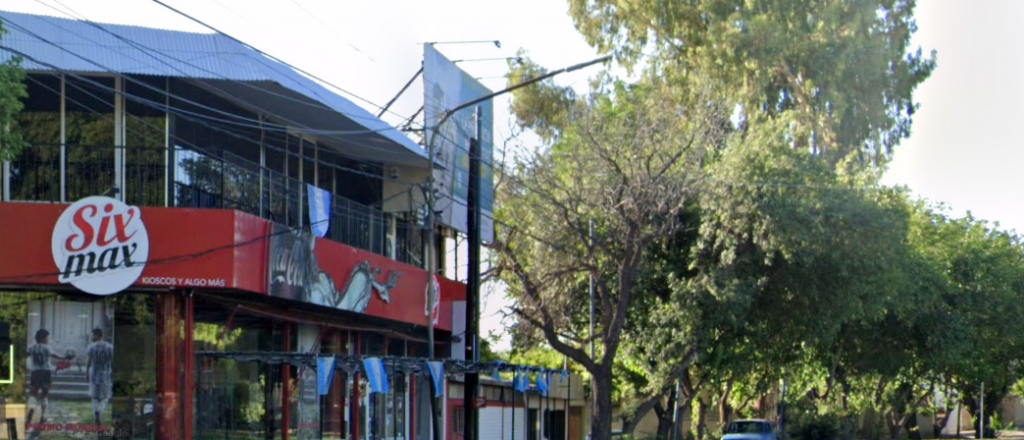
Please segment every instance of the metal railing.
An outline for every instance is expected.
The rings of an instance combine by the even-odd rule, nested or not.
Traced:
[[[62,153],[59,145],[31,145],[9,163],[9,183],[10,201],[61,203],[61,176],[64,171],[65,202],[92,195],[112,195],[115,190],[123,192],[124,201],[131,205],[229,209],[248,213],[294,228],[309,228],[307,184],[229,153],[219,157],[184,148],[174,148],[174,166],[167,167],[167,150],[162,147],[124,147],[123,188],[116,188],[115,175],[117,146],[68,145]],[[332,193],[331,214],[328,239],[390,257],[423,268],[424,230],[414,223]]]

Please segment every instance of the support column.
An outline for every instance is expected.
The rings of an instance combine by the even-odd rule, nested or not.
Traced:
[[[117,189],[113,197],[124,202],[126,189],[125,184],[125,129],[125,109],[123,93],[124,93],[124,80],[120,77],[115,77],[115,104],[114,123],[115,127],[114,152],[114,185]]]
[[[165,186],[164,207],[172,207],[176,205],[175,198],[176,162],[174,148],[175,150],[174,131],[174,115],[170,111],[171,104],[170,97],[171,79],[167,78],[165,82],[165,156],[164,178]]]
[[[194,306],[194,292],[190,291],[184,299],[184,313],[185,317],[184,328],[184,384],[183,395],[184,415],[183,419],[184,425],[184,435],[183,439],[189,440],[193,439],[194,422],[194,394],[196,389],[197,379],[196,374],[194,340],[195,319]]]
[[[156,440],[192,440],[184,435],[183,428],[184,424],[182,406],[182,357],[181,357],[183,325],[181,317],[182,297],[179,291],[158,292],[156,309],[157,343],[157,409]]]
[[[60,76],[61,81],[60,120],[60,131],[59,135],[60,149],[60,176],[59,180],[60,188],[60,199],[61,203],[68,203],[67,196],[67,158],[66,135],[66,79],[63,73]]]
[[[291,368],[290,364],[284,363],[282,367],[281,407],[282,415],[281,440],[289,440],[290,428],[290,417],[291,413],[290,409],[291,379]],[[284,352],[291,352],[292,348],[291,345],[292,323],[284,323]]]

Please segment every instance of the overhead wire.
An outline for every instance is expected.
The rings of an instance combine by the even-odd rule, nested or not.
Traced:
[[[71,11],[70,14],[40,0],[34,1],[83,22],[122,41],[160,63],[182,74],[182,77],[195,80],[203,86],[214,89],[221,93],[249,105],[253,105],[244,99],[234,95],[208,82],[198,79],[163,59],[167,58],[222,79],[234,82],[244,87],[319,110],[324,110],[341,114],[351,119],[361,119],[377,122],[381,120],[368,115],[357,115],[331,108],[318,102],[309,102],[256,86],[246,81],[238,81],[211,70],[124,37],[88,19],[56,0],[55,1]],[[293,124],[292,126],[269,123],[213,108],[180,97],[180,99],[198,107],[239,120],[225,122],[251,128],[268,126],[279,131],[292,131],[321,136],[383,133],[389,131],[400,131],[400,129],[390,126],[380,129],[346,130],[334,130],[314,129],[254,105],[258,111]],[[111,73],[119,74],[108,67],[95,62],[50,41],[7,18],[7,22],[12,23],[14,28],[20,30],[77,58],[82,59]],[[145,63],[120,51],[117,47],[107,46],[59,24],[51,22],[53,26],[105,48],[116,51],[120,55],[144,65]],[[196,115],[218,121],[227,121],[213,116],[192,113]],[[237,66],[230,58],[221,57],[220,60]],[[148,88],[163,92],[150,86]]]
[[[372,62],[376,63],[376,61],[353,44],[340,35],[306,8],[301,5],[297,0],[289,0],[304,12],[311,18],[336,36],[344,40],[347,45],[357,52],[364,56]]]
[[[456,130],[462,131],[464,135],[465,133],[465,129],[458,124],[454,124],[456,125]],[[457,203],[465,205],[465,203],[460,201],[460,200],[454,198],[450,199],[455,203]],[[367,174],[367,177],[371,177],[381,179],[384,177],[371,174]],[[152,88],[154,90],[161,93],[166,93],[166,92],[158,89]],[[345,171],[356,171],[358,170],[349,169],[345,169]],[[257,142],[251,139],[248,139],[250,142],[257,143]],[[48,43],[53,44],[52,42],[46,41],[45,39],[41,39]],[[294,152],[286,152],[289,154],[295,155]],[[184,101],[189,101],[184,99],[178,98]],[[236,115],[230,114],[232,115],[230,116],[238,116]],[[165,107],[161,105],[160,108],[161,108]],[[206,116],[204,115],[199,115],[202,116]]]
[[[88,83],[94,86],[123,96],[129,99],[158,110],[168,110],[168,106],[159,103],[119,91],[89,78],[49,64],[14,49],[0,45],[0,49],[7,50],[66,75]],[[383,176],[366,172],[362,170],[331,163],[322,162],[321,165],[370,178],[393,182],[411,186],[419,186],[423,183],[405,181],[398,179],[387,178]],[[260,141],[239,134],[228,129],[211,125],[204,125],[208,128],[257,145],[261,145]],[[303,159],[312,159],[307,156],[303,156],[293,151],[269,144],[262,143],[265,148],[291,156]],[[188,142],[176,135],[171,134],[176,140],[184,143],[200,152],[211,153],[208,149]],[[196,122],[202,122],[201,120],[182,114],[175,115]],[[93,94],[94,98],[100,99]],[[153,127],[163,130],[163,128]],[[80,88],[72,84],[76,88]]]
[[[69,101],[103,118],[113,121],[116,118],[111,114],[106,114],[93,109],[88,105],[71,97],[64,97]],[[107,102],[100,97],[83,88],[77,84],[71,83],[71,87],[78,90],[94,99],[98,102],[102,102],[110,107],[114,107],[114,104]],[[381,205],[393,199],[411,192],[415,187],[411,185],[407,189],[375,203],[366,206],[370,206]],[[163,139],[155,139],[151,136],[137,130],[126,124],[125,127],[128,132],[138,135],[147,140],[156,140],[162,143]],[[29,80],[51,92],[59,95],[60,91],[53,88],[30,76],[26,76]],[[144,119],[126,113],[127,117],[135,119],[153,129],[162,130],[163,127],[155,126]],[[175,148],[165,146],[157,148],[147,148],[150,150],[166,150]],[[201,148],[192,144],[187,146],[194,149],[198,152],[203,152],[205,151]],[[357,215],[351,215],[355,218],[359,218]],[[191,144],[186,141],[183,144]],[[235,166],[240,166],[237,164],[231,164]],[[367,175],[369,176],[376,177],[375,175]],[[353,170],[348,172],[359,171]]]
[[[180,100],[205,109],[236,118],[253,122],[260,123],[260,125],[239,123],[241,122],[229,121],[180,109],[175,109],[176,112],[186,112],[194,116],[249,128],[265,130],[267,125],[271,126],[272,130],[287,131],[293,131],[295,127],[268,124],[228,112],[221,111],[172,94],[168,94]],[[104,32],[111,34],[120,40],[132,45],[141,51],[146,52],[140,46],[152,51],[209,73],[217,74],[216,73],[164,53],[129,40],[90,21],[80,14],[69,8],[58,0],[55,0],[81,19],[92,26]],[[109,68],[61,47],[16,23],[11,23],[18,29],[29,34],[70,54],[93,64],[111,73],[118,74]],[[329,131],[314,129],[310,129],[280,116],[267,111],[267,113],[280,119],[285,120],[306,129],[308,133],[315,134],[329,134],[333,133],[352,134],[360,134],[391,130],[393,127],[382,130]],[[166,91],[155,88],[147,84],[136,81],[129,77],[125,77],[130,80],[159,93],[167,93]],[[261,91],[271,93],[285,98],[294,100],[294,98],[284,96],[254,86],[245,82],[239,82],[245,86],[253,87]],[[156,56],[145,53],[160,62],[184,74],[184,72]],[[212,85],[204,83],[235,99],[239,98]],[[46,6],[68,15],[71,15],[39,0],[35,0]],[[84,38],[82,35],[54,23],[55,26]],[[381,148],[367,145],[363,146],[380,151],[389,152],[379,149]],[[359,144],[349,139],[344,139],[345,142]],[[128,57],[134,60],[139,61],[135,58]],[[462,127],[457,126],[457,129],[462,129]],[[454,143],[450,138],[446,139]],[[97,44],[101,43],[90,40]],[[309,104],[303,101],[298,101],[307,104]],[[442,134],[441,138],[446,138]]]
[[[111,73],[118,74],[118,72],[114,72],[109,68],[94,62],[64,48],[59,46],[52,42],[43,38],[37,34],[15,23],[12,23],[15,27],[24,32],[28,33],[44,42],[52,45],[70,54],[93,64]],[[197,106],[201,108],[205,108],[213,111],[237,118],[250,121],[259,122],[263,121],[255,121],[251,119],[245,118],[239,115],[224,112],[217,109],[213,109],[206,106],[184,98],[179,97],[173,94],[168,94],[180,100]],[[228,123],[245,127],[249,128],[253,128],[266,129],[265,124],[258,126],[252,124],[248,125],[242,123],[230,121],[226,121],[222,119],[217,118],[206,115],[199,114],[192,112],[188,112],[188,113],[194,116],[214,120],[221,122]],[[122,40],[130,44],[136,44],[133,42],[129,41],[118,35],[104,28],[86,20],[84,20],[92,25],[105,32],[109,33]],[[129,77],[125,77],[128,79],[150,89],[159,93],[168,93],[163,90],[157,89],[147,84],[136,81]],[[365,131],[353,131],[341,132],[348,134],[358,134],[370,132],[375,132],[379,130],[367,130]],[[324,130],[310,130],[314,134],[318,134],[331,133]],[[293,129],[292,127],[280,126],[282,131],[289,130],[289,131]],[[193,66],[199,69],[206,70],[180,59],[178,60],[182,62]],[[65,30],[75,34],[80,36],[82,36],[59,25],[55,25]],[[366,145],[363,146],[380,151],[380,148]],[[358,145],[359,143],[351,141],[350,139],[345,139],[345,142],[354,143]],[[170,58],[174,58],[159,51],[155,51]],[[176,112],[187,112],[181,109],[175,109]],[[166,64],[166,62],[156,57],[152,57]],[[222,91],[221,92],[238,99],[229,93]],[[245,86],[256,87],[243,82],[242,82]],[[43,4],[56,10],[56,8],[54,8],[50,5],[43,3]],[[288,120],[286,118],[280,117],[277,118]],[[14,51],[11,47],[6,49]],[[392,128],[381,130],[382,131],[386,131]],[[76,12],[74,13],[78,15],[82,15]],[[442,139],[446,136],[441,135]],[[180,72],[180,69],[174,68]],[[448,140],[454,143],[450,138]],[[264,89],[260,89],[258,90],[264,91]],[[66,12],[60,11],[61,12],[66,14]],[[133,58],[132,59],[137,61],[137,59]],[[26,53],[21,55],[27,55]],[[54,0],[58,1],[59,4],[59,0]],[[273,115],[272,113],[269,114]]]
[[[367,99],[355,94],[305,70],[291,64],[238,39],[176,8],[175,8],[160,0],[151,0],[154,2],[213,31],[249,48],[269,58],[310,77],[337,90],[373,106],[379,110],[384,110],[383,107]],[[388,112],[394,115],[405,119],[405,117],[388,109]]]

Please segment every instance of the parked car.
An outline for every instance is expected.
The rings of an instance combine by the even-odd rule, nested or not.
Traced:
[[[778,440],[772,423],[766,420],[754,419],[748,420],[739,420],[731,422],[726,426],[722,440]]]

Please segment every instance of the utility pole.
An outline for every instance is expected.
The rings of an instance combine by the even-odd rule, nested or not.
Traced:
[[[427,259],[427,266],[430,277],[437,273],[437,258],[435,246],[436,203],[434,170],[436,154],[435,150],[441,127],[457,112],[515,90],[550,78],[563,73],[570,72],[610,60],[612,55],[606,55],[593,60],[553,71],[507,88],[466,102],[443,112],[435,127],[424,127],[433,133],[427,140],[428,166],[429,170],[426,186],[424,190],[428,210],[426,218],[426,228],[429,233]],[[467,322],[466,347],[473,345],[473,359],[478,361],[477,339],[474,330],[478,328],[478,316],[479,280],[479,245],[475,254],[470,251],[470,268],[469,279],[476,279],[476,295],[467,295]],[[432,360],[435,356],[435,337],[432,317],[427,313],[429,356]],[[465,406],[466,419],[466,434],[472,432],[473,438],[467,435],[465,440],[477,440],[477,427],[475,423],[471,425],[470,405]],[[470,199],[473,200],[479,193],[479,162],[476,162],[476,179],[471,173],[470,184]],[[477,147],[470,154],[472,171],[472,158],[479,159],[479,146],[476,141],[480,137],[481,120],[478,115],[476,123],[477,127],[471,147]],[[432,308],[438,294],[431,279],[427,289],[428,308]],[[438,407],[436,401],[433,408],[434,416],[434,440],[440,440],[439,416]],[[465,396],[470,396],[468,389],[471,376],[467,375]],[[476,218],[476,238],[479,243],[479,217]],[[478,381],[478,375],[473,378],[475,392],[475,385]],[[475,209],[467,209],[471,214]],[[467,293],[469,293],[469,283],[467,283]],[[470,297],[474,303],[471,308]]]
[[[786,379],[782,379],[782,386],[780,408],[779,436],[779,438],[785,440],[786,436],[785,425],[785,402],[787,390],[787,383]]]
[[[979,404],[980,406],[980,415],[979,419],[980,427],[979,438],[984,439],[985,437],[985,415],[984,406],[985,390],[984,381],[981,384]]]
[[[680,415],[680,407],[679,403],[682,398],[682,380],[680,378],[676,380],[676,391],[673,410],[673,420],[672,431],[670,435],[670,440],[677,440],[679,431]]]
[[[470,139],[469,154],[469,191],[467,215],[468,259],[467,296],[466,300],[467,316],[467,328],[465,338],[466,361],[479,362],[478,337],[479,296],[480,284],[480,249],[481,245],[480,228],[481,221],[480,208],[480,136],[482,132],[482,116],[480,107],[476,107],[474,114],[475,118],[474,136]],[[475,406],[479,382],[479,373],[474,371],[465,374],[464,409],[464,440],[478,440],[477,408]]]
[[[595,329],[594,317],[595,313],[595,280],[592,272],[589,278],[589,325],[590,347],[590,356],[592,361],[596,360],[595,355],[595,339],[594,337]],[[592,379],[591,397],[590,420],[589,428],[590,434],[589,438],[593,439],[594,416],[596,412],[596,400],[594,397],[594,389],[595,383]],[[592,249],[594,238],[594,226],[592,217],[589,221],[589,245]]]

